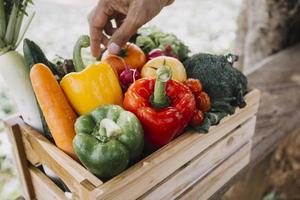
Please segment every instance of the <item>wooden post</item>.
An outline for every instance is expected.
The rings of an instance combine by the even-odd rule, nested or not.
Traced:
[[[6,130],[13,148],[13,151],[15,159],[17,169],[19,173],[19,178],[23,187],[23,194],[25,199],[31,200],[35,199],[35,195],[34,190],[31,179],[31,176],[29,170],[24,147],[20,130],[19,123],[22,123],[22,121],[19,117],[15,117],[5,121]]]

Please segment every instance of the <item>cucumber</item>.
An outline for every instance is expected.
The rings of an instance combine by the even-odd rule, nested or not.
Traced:
[[[30,70],[32,66],[38,63],[42,63],[46,65],[58,79],[60,81],[65,74],[60,70],[58,70],[57,66],[53,63],[47,59],[41,48],[35,43],[32,41],[28,39],[24,39],[23,46],[23,51],[26,62]]]
[[[23,46],[23,51],[25,59],[26,64],[28,69],[30,70],[34,65],[38,63],[42,63],[49,67],[53,74],[59,77],[59,79],[63,77],[59,74],[59,73],[54,64],[48,60],[43,52],[39,46],[32,41],[31,41],[28,39],[24,39]],[[40,116],[43,128],[43,135],[50,140],[52,140],[52,136],[44,117],[44,116],[39,106],[38,107],[40,114]]]

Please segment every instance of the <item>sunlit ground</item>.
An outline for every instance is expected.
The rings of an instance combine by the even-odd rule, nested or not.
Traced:
[[[220,1],[208,0],[176,0],[174,4],[163,10],[160,15],[151,21],[149,25],[155,25],[164,31],[171,32],[175,34],[185,42],[190,47],[193,52],[203,52],[222,53],[232,51],[237,26],[236,21],[241,0],[224,0]],[[71,0],[63,1],[59,0],[51,1],[40,0],[35,3],[36,16],[28,33],[27,37],[36,42],[42,47],[51,59],[56,55],[67,57],[71,57],[73,45],[80,35],[88,33],[87,15],[96,1],[90,0]],[[13,199],[20,194],[20,188],[13,165],[12,159],[12,155],[8,140],[0,125],[0,200]],[[5,97],[4,93],[1,93],[4,89],[3,84],[0,80],[0,118],[14,112],[12,102]]]

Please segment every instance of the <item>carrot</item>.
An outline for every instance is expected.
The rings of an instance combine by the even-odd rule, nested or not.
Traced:
[[[46,121],[49,127],[49,129],[57,146],[58,147],[72,157],[77,159],[73,149],[72,141],[75,135],[74,123],[77,117],[70,104],[64,94],[60,86],[52,73],[48,67],[43,64],[37,64],[32,67],[30,73],[30,77],[35,94]]]

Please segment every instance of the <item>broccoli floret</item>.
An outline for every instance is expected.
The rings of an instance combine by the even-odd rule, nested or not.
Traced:
[[[233,63],[237,61],[238,57],[230,54],[225,56],[219,55],[214,55],[201,53],[193,56],[188,59],[185,63],[185,65],[188,77],[193,78],[199,79],[203,86],[204,91],[207,92],[211,99],[212,105],[211,110],[206,114],[204,123],[200,127],[196,127],[198,131],[207,132],[210,126],[218,124],[222,118],[229,114],[233,114],[236,106],[241,108],[246,106],[246,102],[244,100],[244,96],[247,90],[247,78],[239,71],[233,67]]]

